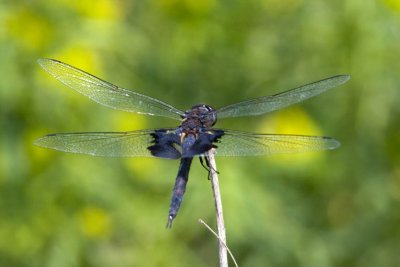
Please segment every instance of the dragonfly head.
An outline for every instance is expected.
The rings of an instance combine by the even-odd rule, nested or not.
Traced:
[[[217,119],[215,110],[210,106],[208,105],[203,104],[199,104],[194,106],[190,109],[186,111],[183,120],[186,121],[196,121],[200,124],[199,126],[207,128],[211,127],[216,123]]]

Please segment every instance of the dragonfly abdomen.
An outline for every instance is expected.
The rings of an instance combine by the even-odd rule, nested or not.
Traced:
[[[178,212],[182,202],[188,180],[188,176],[191,164],[193,158],[182,158],[181,160],[179,169],[174,188],[170,206],[168,219],[167,228],[171,228],[172,227],[172,223],[176,216]]]

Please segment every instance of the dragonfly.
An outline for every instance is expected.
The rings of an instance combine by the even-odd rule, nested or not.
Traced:
[[[58,60],[43,58],[38,60],[39,65],[63,84],[90,98],[94,101],[107,107],[125,111],[154,116],[161,116],[180,121],[178,127],[129,131],[125,132],[80,132],[48,134],[36,140],[34,144],[43,147],[66,152],[87,154],[95,156],[120,157],[154,157],[170,159],[181,159],[172,195],[168,216],[167,228],[171,228],[173,221],[177,215],[181,205],[188,181],[189,173],[193,158],[198,157],[207,159],[206,155],[213,148],[216,156],[256,156],[326,150],[330,150],[339,147],[340,143],[333,138],[324,136],[289,135],[275,134],[263,134],[214,128],[217,119],[260,115],[284,108],[312,97],[345,83],[350,79],[350,75],[338,75],[298,87],[275,95],[258,97],[233,104],[217,109],[205,104],[198,104],[185,111],[180,110],[160,100],[117,86]]]

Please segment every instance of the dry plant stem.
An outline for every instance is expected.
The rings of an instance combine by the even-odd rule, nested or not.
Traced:
[[[208,223],[206,223],[201,219],[199,219],[199,223],[203,224],[213,235],[219,239],[218,234],[217,236],[217,232],[216,234],[215,231],[211,229],[211,227],[206,224]],[[238,265],[233,255],[228,246],[224,243],[225,248],[226,246],[227,251],[229,254],[236,267],[238,267]]]
[[[221,196],[219,188],[219,184],[218,177],[214,155],[214,148],[207,152],[209,164],[210,172],[212,187],[216,210],[217,227],[219,239],[219,253],[220,267],[228,267],[227,251],[225,243],[226,245],[226,236],[224,222],[222,206]]]

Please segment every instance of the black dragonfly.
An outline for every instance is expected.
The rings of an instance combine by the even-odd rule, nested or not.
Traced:
[[[205,104],[198,104],[184,112],[159,100],[117,86],[67,64],[53,59],[39,59],[38,63],[50,74],[67,86],[101,104],[111,108],[148,115],[161,116],[179,120],[180,126],[169,128],[123,132],[101,132],[59,133],[46,135],[36,140],[35,145],[72,153],[81,153],[96,156],[123,157],[158,157],[172,159],[180,159],[180,164],[174,188],[169,211],[167,227],[171,227],[180,207],[188,180],[188,176],[193,157],[198,156],[203,157],[210,149],[215,148],[217,156],[252,156],[324,150],[337,148],[340,144],[337,140],[327,137],[297,135],[259,134],[246,132],[212,128],[218,119],[236,117],[259,115],[286,107],[322,93],[329,89],[341,85],[350,79],[350,75],[338,75],[271,96],[264,96],[244,101],[217,109]]]

